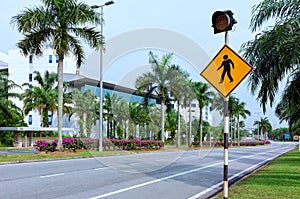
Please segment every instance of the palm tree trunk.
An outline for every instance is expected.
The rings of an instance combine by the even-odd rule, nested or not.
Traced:
[[[128,139],[128,132],[127,121],[126,119],[124,124],[125,132],[125,139]]]
[[[199,143],[201,148],[202,146],[202,141],[203,137],[202,139],[203,135],[202,132],[203,134],[202,129],[202,108],[200,108],[200,113],[199,122],[200,136]]]
[[[233,134],[234,146],[236,142],[236,125],[237,127],[235,116],[234,118],[234,123],[233,127],[234,126],[233,130]]]
[[[238,124],[236,125],[238,125],[237,129],[238,133],[238,143],[237,141],[239,147],[240,145],[240,127],[239,120],[239,116],[238,114],[237,119]]]
[[[191,101],[189,104],[189,133],[188,138],[189,136],[188,141],[188,146],[189,146],[193,143],[191,142],[192,140],[192,122],[191,107]]]
[[[61,52],[59,55],[59,60],[57,69],[58,79],[58,113],[57,111],[58,117],[58,141],[57,148],[61,151],[63,150],[62,143],[62,122],[63,98],[63,55]]]
[[[180,145],[180,140],[181,136],[180,129],[180,104],[178,100],[178,114],[177,112],[178,116],[178,122],[177,126],[178,124],[177,135],[177,144],[176,144],[178,148]]]
[[[161,139],[163,143],[164,141],[164,100],[162,100],[161,105],[161,117],[162,115],[161,122]]]

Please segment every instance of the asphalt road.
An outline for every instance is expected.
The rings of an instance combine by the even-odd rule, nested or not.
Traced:
[[[96,199],[100,198],[119,199],[148,199],[152,198],[173,199],[183,199],[208,198],[213,194],[221,190],[223,182],[223,149],[216,148],[205,150],[200,150],[177,152],[164,152],[142,153],[134,155],[128,155],[104,157],[66,160],[0,165],[0,198],[8,199],[29,198],[48,199],[46,198],[69,199],[73,198]],[[265,163],[294,148],[296,143],[283,143],[277,142],[267,146],[240,148],[229,148],[229,179],[232,182],[255,169]]]

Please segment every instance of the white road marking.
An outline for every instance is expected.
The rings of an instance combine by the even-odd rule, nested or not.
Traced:
[[[40,178],[45,178],[54,177],[58,176],[65,175],[65,173],[56,173],[58,174],[53,174],[40,176]]]
[[[101,168],[96,168],[94,169],[95,171],[100,170],[109,169],[109,167],[99,167]]]

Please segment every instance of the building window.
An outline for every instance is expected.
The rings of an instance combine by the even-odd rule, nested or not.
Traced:
[[[52,63],[52,55],[49,55],[49,63]]]
[[[29,63],[33,63],[33,56],[31,54],[29,57]]]
[[[196,104],[191,104],[191,107],[196,107]]]
[[[31,73],[29,75],[29,82],[32,82],[32,77],[33,77]]]
[[[57,64],[59,60],[59,56],[57,55],[56,55],[56,62]]]
[[[28,124],[31,125],[32,125],[32,115],[29,115],[28,120]]]

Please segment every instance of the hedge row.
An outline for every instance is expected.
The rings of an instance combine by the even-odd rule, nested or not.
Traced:
[[[240,146],[252,146],[263,145],[270,144],[270,141],[253,141],[251,142],[239,142]],[[211,142],[211,147],[212,146],[216,147],[220,147],[224,146],[224,142]],[[238,143],[236,142],[229,142],[229,146],[238,146]],[[191,144],[194,146],[199,146],[199,141],[195,141]],[[202,142],[202,145],[205,146],[209,146],[210,144],[209,142]]]
[[[103,138],[103,146],[104,150],[129,150],[152,149],[159,149],[163,147],[163,142],[154,140],[145,140],[133,139],[129,140],[121,139],[107,138]],[[99,140],[98,139],[86,138],[63,138],[62,141],[62,145],[64,150],[71,150],[75,151],[80,149],[84,149],[93,150],[97,149]],[[37,140],[34,144],[35,147],[37,151],[40,151],[53,152],[57,149],[57,145],[58,141],[56,138],[53,142],[48,142],[44,140]]]

